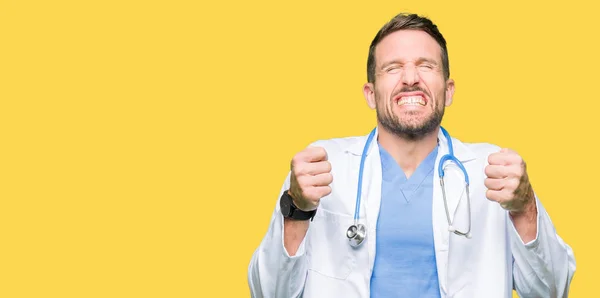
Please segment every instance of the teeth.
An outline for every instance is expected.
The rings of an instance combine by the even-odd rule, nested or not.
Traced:
[[[398,101],[398,105],[402,105],[407,104],[415,105],[418,104],[424,106],[425,104],[425,103],[424,99],[420,96],[410,96],[408,97],[403,97]]]

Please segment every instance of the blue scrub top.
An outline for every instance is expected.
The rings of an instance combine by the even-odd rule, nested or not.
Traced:
[[[403,171],[390,154],[379,145],[382,165],[382,198],[376,233],[376,252],[374,266],[371,279],[371,297],[440,297],[439,287],[433,239],[432,222],[433,176],[435,162],[438,151],[437,146],[417,168],[411,177],[407,179]]]

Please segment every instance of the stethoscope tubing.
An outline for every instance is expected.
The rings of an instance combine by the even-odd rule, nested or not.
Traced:
[[[471,223],[470,219],[471,215],[470,205],[469,184],[469,179],[468,174],[464,166],[454,155],[452,143],[452,140],[447,130],[440,126],[440,128],[447,141],[448,147],[448,154],[441,157],[438,166],[438,174],[440,178],[445,209],[449,227],[449,231],[461,236],[466,236],[467,238],[471,238]],[[449,211],[446,198],[444,182],[444,164],[447,160],[453,162],[460,168],[464,175],[466,185],[467,201],[469,212],[469,227],[467,232],[460,232],[454,228],[450,219]],[[359,215],[360,211],[362,190],[364,166],[368,150],[373,139],[377,128],[374,128],[370,133],[364,146],[361,158],[359,171],[357,192],[355,205],[354,224],[347,229],[347,236],[350,242],[350,245],[355,247],[361,245],[366,235],[366,228],[363,224],[359,224]]]

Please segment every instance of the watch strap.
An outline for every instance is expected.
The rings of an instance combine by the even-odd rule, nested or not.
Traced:
[[[284,216],[285,217],[297,220],[306,220],[310,219],[312,221],[316,213],[316,210],[306,211],[299,209],[294,203],[293,199],[289,194],[287,190],[282,194],[281,200],[286,200],[286,203],[290,205],[289,214],[283,214]]]

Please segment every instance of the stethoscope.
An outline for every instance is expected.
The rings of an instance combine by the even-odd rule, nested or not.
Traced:
[[[464,236],[469,239],[471,238],[471,214],[469,190],[469,178],[466,170],[461,162],[454,156],[452,142],[449,134],[442,126],[440,128],[446,139],[448,144],[449,153],[441,157],[438,167],[438,170],[444,203],[449,229],[449,231],[454,233],[460,236]],[[462,232],[454,228],[450,218],[446,197],[444,182],[444,162],[449,161],[456,163],[463,173],[465,177],[468,214],[468,229],[466,232]],[[361,202],[362,185],[364,165],[369,146],[376,132],[376,128],[374,128],[369,135],[364,147],[361,159],[358,180],[358,184],[355,208],[354,220],[354,224],[349,227],[346,234],[350,244],[353,247],[357,247],[363,243],[367,233],[366,226],[358,222]]]

